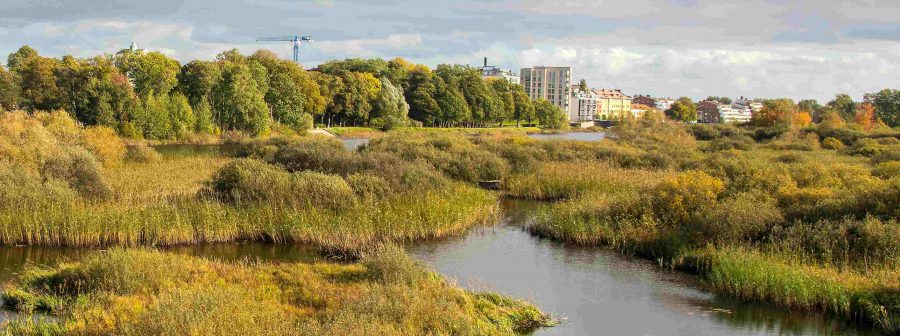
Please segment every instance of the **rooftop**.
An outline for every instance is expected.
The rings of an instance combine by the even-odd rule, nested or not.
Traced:
[[[594,94],[595,93],[601,98],[615,98],[626,99],[630,99],[632,98],[622,93],[621,90],[615,89],[616,90],[608,89],[602,89],[600,90],[594,90]]]

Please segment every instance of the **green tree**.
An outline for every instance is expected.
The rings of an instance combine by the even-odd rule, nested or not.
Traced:
[[[417,67],[409,72],[407,85],[404,89],[405,96],[407,101],[410,106],[410,111],[409,115],[413,119],[429,125],[433,125],[437,119],[438,111],[438,105],[435,99],[436,89],[433,78],[432,72],[426,67]]]
[[[169,137],[181,138],[195,130],[196,120],[192,108],[187,99],[183,94],[176,92],[171,95],[168,99],[168,104],[166,107],[168,111],[169,127]]]
[[[16,72],[23,68],[28,61],[34,58],[39,57],[37,51],[29,46],[24,45],[15,52],[8,55],[7,60],[7,66],[10,71]]]
[[[296,127],[304,126],[307,119],[322,113],[325,108],[325,99],[320,93],[319,85],[307,72],[294,62],[280,59],[272,52],[265,50],[259,50],[250,59],[257,62],[267,69],[268,77],[268,89],[266,93],[266,101],[272,113],[273,119],[284,124]]]
[[[135,90],[141,96],[148,94],[151,92],[155,94],[168,94],[178,83],[178,75],[181,71],[181,67],[178,61],[170,58],[159,52],[152,52],[146,53],[139,51],[137,52],[127,52],[120,55],[119,65],[122,70],[134,84]]]
[[[443,125],[453,125],[470,120],[470,113],[467,102],[461,92],[457,89],[456,85],[447,85],[442,78],[434,75],[435,97],[437,104],[438,111],[435,117],[435,123]]]
[[[876,93],[868,94],[866,96],[866,101],[875,106],[875,116],[887,125],[891,127],[895,127],[900,126],[900,90],[889,89],[885,89]]]
[[[20,93],[22,106],[28,111],[41,110],[47,111],[62,108],[61,92],[56,84],[54,73],[57,67],[58,61],[54,59],[37,56],[23,61],[25,63],[16,68],[16,75],[19,79],[20,87]]]
[[[496,80],[488,80],[489,87],[496,103],[495,113],[492,115],[491,122],[496,122],[502,125],[504,121],[514,118],[515,110],[515,100],[513,94],[516,86],[505,80]]]
[[[535,117],[535,108],[533,102],[529,96],[525,93],[521,86],[519,86],[519,89],[513,92],[513,96],[515,103],[514,120],[515,118],[517,127],[520,126],[520,121],[524,121],[528,122],[532,121]]]
[[[185,95],[191,104],[196,107],[204,100],[209,106],[212,90],[221,79],[222,74],[220,66],[217,62],[201,61],[194,60],[184,65],[178,78],[179,86],[179,91]]]
[[[848,94],[842,93],[836,95],[834,100],[830,101],[827,105],[839,113],[841,117],[845,120],[852,120],[855,118],[856,108],[856,103]]]
[[[17,108],[19,103],[19,87],[17,80],[12,72],[6,70],[4,67],[0,66],[0,109],[13,110]]]
[[[534,102],[536,118],[543,128],[558,129],[568,126],[567,117],[563,110],[545,99],[539,99]]]
[[[684,122],[691,122],[697,120],[697,106],[689,97],[681,97],[668,109],[664,112],[668,118]]]
[[[728,97],[710,96],[706,98],[706,100],[715,101],[719,102],[720,104],[724,104],[728,105],[733,103],[732,99]]]
[[[247,64],[237,63],[225,60],[222,66],[222,78],[213,89],[212,100],[217,124],[221,129],[242,131],[252,135],[259,135],[267,132],[271,120],[265,100],[265,93],[259,86],[258,81],[254,79],[252,71]]]
[[[387,78],[380,79],[381,89],[373,104],[373,111],[370,117],[375,121],[374,124],[385,130],[393,129],[393,128],[406,125],[408,120],[409,106],[406,102],[402,91],[391,83]]]
[[[582,79],[579,81],[578,88],[581,92],[587,92],[589,91],[589,87],[585,79]]]

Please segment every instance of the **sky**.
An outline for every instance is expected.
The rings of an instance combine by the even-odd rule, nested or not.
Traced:
[[[196,59],[211,59],[221,52],[235,47],[246,54],[265,47],[288,59],[292,52],[289,43],[255,42],[258,37],[290,35],[311,35],[315,41],[302,46],[301,61],[308,69],[328,60],[355,57],[400,57],[433,66],[443,63],[479,65],[486,56],[491,64],[508,70],[537,65],[572,66],[574,80],[586,79],[591,87],[619,89],[628,94],[702,98],[710,95],[731,97],[817,99],[823,104],[841,92],[860,99],[864,93],[900,87],[900,0],[771,0],[767,1],[645,0],[591,1],[569,0],[521,0],[517,1],[421,0],[224,0],[212,1],[190,0],[0,0],[0,60],[5,64],[6,55],[27,43],[43,55],[57,57],[70,54],[80,58],[119,51],[135,41],[140,48],[159,51],[184,62]]]

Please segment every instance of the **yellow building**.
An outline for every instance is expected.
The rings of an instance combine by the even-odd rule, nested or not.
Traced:
[[[619,89],[613,90],[603,89],[601,90],[594,90],[594,92],[597,96],[597,115],[599,120],[619,120],[627,115],[632,114],[632,98],[624,94]]]

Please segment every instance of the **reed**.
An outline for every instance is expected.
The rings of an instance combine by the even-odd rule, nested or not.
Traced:
[[[300,333],[313,335],[364,334],[404,335],[415,334],[476,334],[509,335],[524,333],[554,323],[552,318],[526,302],[491,293],[464,291],[424,268],[396,247],[389,247],[360,263],[352,264],[322,263],[270,263],[248,262],[227,263],[144,249],[116,249],[97,253],[82,260],[49,268],[33,268],[26,270],[15,285],[7,288],[3,294],[5,304],[11,308],[27,312],[43,311],[52,315],[54,320],[19,319],[4,323],[0,330],[6,334],[120,334],[124,335],[195,334],[240,335],[292,335]]]

